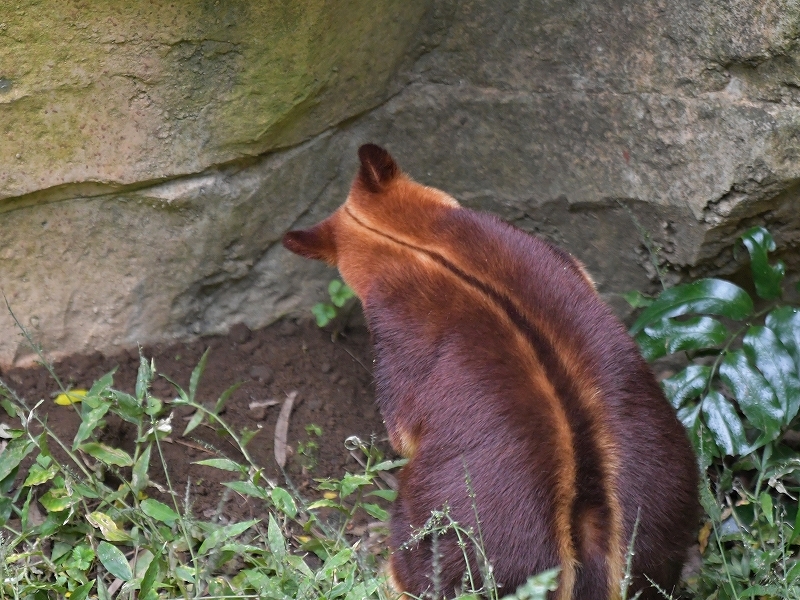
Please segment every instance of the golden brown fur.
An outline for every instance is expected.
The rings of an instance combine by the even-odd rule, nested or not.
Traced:
[[[359,150],[361,165],[345,204],[326,220],[307,230],[287,233],[284,246],[299,254],[335,265],[362,301],[375,344],[377,398],[393,447],[411,460],[400,474],[400,489],[392,520],[392,574],[399,588],[416,595],[432,592],[431,546],[428,540],[401,549],[435,510],[447,505],[451,515],[465,527],[475,526],[476,507],[484,546],[497,581],[509,592],[531,575],[554,566],[561,567],[560,586],[553,598],[591,600],[618,599],[627,548],[639,514],[631,591],[644,590],[641,598],[656,598],[645,577],[670,590],[675,585],[698,518],[696,467],[686,435],[628,334],[599,297],[582,265],[566,252],[488,215],[465,209],[444,192],[417,184],[401,173],[391,156],[378,146],[366,145]],[[439,541],[442,595],[453,595],[466,566],[453,535]],[[474,496],[471,500],[465,479],[468,472]],[[467,551],[475,571],[474,551]]]

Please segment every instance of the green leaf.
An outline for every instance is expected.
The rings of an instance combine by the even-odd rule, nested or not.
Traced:
[[[345,474],[341,481],[340,493],[340,497],[344,499],[354,492],[357,488],[371,484],[371,478],[364,475],[356,475],[348,473]]]
[[[132,469],[131,486],[134,495],[137,495],[145,489],[149,482],[149,464],[151,455],[152,443],[147,445],[138,458]]]
[[[127,560],[122,552],[115,546],[105,541],[101,541],[97,547],[97,555],[100,561],[107,571],[116,577],[124,581],[129,581],[132,577],[132,572]]]
[[[129,454],[123,450],[116,448],[112,448],[104,444],[95,442],[88,442],[80,446],[80,450],[90,455],[106,464],[112,464],[117,466],[126,467],[133,465],[133,460]]]
[[[759,502],[764,515],[767,519],[770,525],[774,525],[773,505],[772,498],[768,492],[762,492],[759,498]]]
[[[235,481],[233,482],[224,482],[221,484],[241,494],[258,498],[264,500],[270,499],[267,493],[264,489],[259,487],[248,481]]]
[[[108,515],[100,511],[95,511],[85,516],[91,525],[99,529],[104,538],[110,542],[119,541],[130,541],[131,537],[128,533],[118,527],[115,521]]]
[[[272,501],[276,507],[290,518],[294,519],[297,514],[297,507],[295,502],[291,495],[284,489],[280,487],[275,487],[271,493]]]
[[[309,504],[307,508],[311,510],[319,508],[333,508],[340,509],[342,508],[340,504],[333,500],[323,498],[319,500],[313,502]]]
[[[140,503],[140,507],[143,513],[153,519],[166,524],[170,527],[179,519],[180,515],[167,505],[157,500],[148,498],[144,500]]]
[[[64,488],[51,488],[38,500],[46,510],[51,513],[65,510],[74,504],[80,501],[80,496],[77,494],[73,494]]]
[[[703,279],[695,282],[670,288],[661,293],[657,300],[642,313],[630,329],[630,335],[636,335],[647,325],[667,317],[672,317],[694,312],[716,314],[736,320],[742,320],[753,312],[753,302],[749,295],[741,288],[727,281],[716,279]]]
[[[677,416],[686,429],[694,449],[698,456],[700,464],[704,466],[702,470],[710,465],[715,457],[721,454],[712,436],[700,417],[702,405],[700,402],[694,405],[685,405],[677,411]]]
[[[192,372],[190,378],[190,382],[188,398],[190,402],[194,402],[198,384],[205,369],[210,351],[209,347],[203,354],[198,364]]]
[[[677,410],[687,401],[698,397],[706,387],[712,372],[711,368],[707,366],[692,364],[687,367],[673,376],[663,380],[661,384],[668,399],[674,408]]]
[[[389,521],[389,513],[384,509],[377,504],[367,503],[363,503],[361,506],[369,515],[381,521]]]
[[[545,600],[549,597],[547,593],[558,589],[558,575],[561,569],[557,568],[548,570],[528,578],[527,582],[520,586],[512,595],[505,596],[500,600]]]
[[[765,321],[766,325],[774,331],[779,339],[786,349],[794,359],[797,372],[800,373],[800,311],[794,307],[786,306],[782,306],[770,312],[767,316]]]
[[[201,545],[198,552],[201,556],[222,542],[239,535],[260,521],[256,519],[244,522],[236,523],[217,529],[207,536]]]
[[[751,268],[757,295],[762,298],[769,300],[777,298],[781,295],[781,286],[785,273],[785,264],[781,261],[777,261],[774,266],[768,263],[768,252],[775,250],[776,246],[771,234],[764,227],[754,227],[742,235],[741,239],[750,254],[751,262]]]
[[[644,308],[651,305],[655,299],[645,295],[638,291],[630,291],[622,294],[623,299],[633,308]]]
[[[347,563],[352,558],[352,550],[349,548],[345,548],[325,561],[322,571],[326,579],[330,579],[336,570]]]
[[[759,326],[754,326],[749,329],[742,342],[744,350],[750,362],[755,364],[772,387],[784,412],[783,424],[788,424],[797,414],[800,409],[800,383],[794,361],[771,328]]]
[[[332,305],[325,303],[317,303],[312,307],[311,312],[315,317],[318,327],[325,327],[330,321],[336,317],[336,309]]]
[[[749,447],[742,422],[732,404],[720,393],[712,390],[703,400],[701,404],[703,417],[718,447],[727,455],[733,456],[748,453]]]
[[[182,432],[182,437],[186,436],[197,427],[201,424],[203,420],[205,415],[205,411],[198,408],[193,415],[187,425],[183,433]]]
[[[367,496],[375,496],[391,502],[395,500],[397,496],[397,491],[389,489],[385,490],[376,490],[368,493]]]
[[[334,306],[341,307],[346,303],[346,301],[355,296],[354,291],[340,280],[332,280],[329,284],[328,289],[329,295]]]
[[[152,380],[153,375],[151,366],[142,354],[140,348],[140,365],[137,374],[135,389],[135,397],[141,404],[144,400],[146,392]]]
[[[720,366],[719,370],[721,379],[731,390],[740,408],[750,423],[761,431],[766,433],[768,439],[775,439],[780,433],[780,428],[785,416],[785,410],[774,391],[762,374],[752,364],[743,350],[727,353]]]
[[[385,471],[394,469],[400,467],[405,466],[409,461],[409,459],[402,458],[404,459],[386,460],[374,465],[370,469],[370,471]]]
[[[117,406],[117,413],[122,419],[138,426],[144,413],[143,405],[134,397],[126,393],[116,390],[111,390],[111,396]]]
[[[69,600],[85,600],[87,597],[93,586],[92,582],[87,583],[77,587],[70,593]]]
[[[284,538],[281,530],[273,516],[271,514],[269,517],[267,538],[270,550],[277,560],[281,561],[286,554],[286,547]]]
[[[196,464],[206,466],[222,470],[236,472],[246,472],[246,468],[232,460],[221,458],[216,458],[214,459],[206,459],[194,462]]]
[[[35,444],[27,437],[21,437],[10,440],[0,455],[0,481],[4,480],[12,471],[18,467],[23,459],[35,448]]]
[[[113,370],[103,376],[94,383],[87,394],[88,397],[99,396],[106,392],[110,388],[113,383],[113,376],[116,370],[116,366]]]
[[[59,471],[57,464],[51,464],[46,468],[44,468],[38,464],[34,463],[29,470],[28,475],[22,487],[39,485],[48,481],[57,475]]]
[[[89,410],[87,414],[82,415],[82,421],[75,436],[73,443],[72,450],[76,450],[86,439],[90,437],[110,408],[110,404],[104,403],[97,407]]]
[[[225,405],[227,401],[230,397],[239,387],[245,383],[244,381],[238,381],[228,388],[223,391],[216,403],[214,409],[214,414],[219,415]]]
[[[653,339],[655,343],[647,346],[647,354],[643,348],[642,353],[646,360],[651,361],[665,354],[673,354],[680,351],[698,350],[720,346],[727,340],[729,333],[725,327],[717,320],[706,316],[702,316],[679,321],[667,318],[646,327],[636,338],[638,343],[640,337],[647,336]],[[656,355],[652,355],[651,351],[658,349]]]
[[[139,590],[139,598],[144,598],[153,589],[159,574],[159,563],[161,556],[161,551],[159,550],[152,558],[143,576]]]

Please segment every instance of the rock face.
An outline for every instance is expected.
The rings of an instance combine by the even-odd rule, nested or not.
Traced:
[[[722,0],[536,2],[428,0],[382,0],[359,8],[322,2],[196,1],[157,7],[139,0],[86,5],[65,0],[42,3],[26,0],[0,6],[0,287],[18,318],[52,352],[104,349],[225,330],[237,321],[255,327],[319,300],[333,272],[285,253],[278,241],[286,229],[317,221],[342,202],[356,165],[355,150],[366,140],[385,145],[415,179],[447,190],[467,206],[492,211],[524,228],[555,239],[585,262],[607,296],[652,284],[658,277],[643,243],[645,234],[662,248],[657,257],[669,283],[687,274],[731,272],[740,267],[729,248],[735,234],[756,223],[766,223],[786,250],[800,241],[797,180],[800,175],[800,6],[794,1]],[[31,358],[9,318],[0,318],[0,366]]]

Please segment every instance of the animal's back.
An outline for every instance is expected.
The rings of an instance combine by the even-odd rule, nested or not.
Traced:
[[[654,564],[634,564],[634,573],[646,572],[665,588],[673,585],[690,540],[691,527],[681,527],[687,534],[675,536],[676,522],[695,516],[696,472],[683,430],[621,324],[598,297],[579,264],[558,248],[486,215],[457,208],[414,230],[418,246],[401,250],[405,269],[383,273],[366,309],[376,346],[378,399],[389,429],[401,430],[411,462],[405,469],[393,527],[393,546],[398,547],[426,522],[432,509],[448,505],[455,521],[472,525],[477,510],[482,538],[497,581],[512,590],[529,575],[560,564],[565,580],[574,579],[575,598],[603,598],[623,577],[626,550],[638,515],[637,554]],[[405,588],[419,593],[431,585],[428,550],[395,554],[395,575]],[[438,549],[444,559],[458,563],[461,554],[451,537]],[[444,592],[461,580],[440,582]]]
[[[286,246],[306,256],[335,263],[362,300],[375,345],[377,398],[393,446],[410,461],[400,474],[400,489],[392,521],[392,571],[399,588],[418,596],[431,591],[451,596],[466,567],[452,531],[439,540],[434,557],[430,538],[407,544],[435,510],[448,506],[450,517],[479,534],[496,580],[509,592],[531,575],[553,566],[562,568],[557,598],[591,600],[618,597],[627,551],[637,521],[631,592],[648,587],[647,577],[669,591],[676,583],[698,514],[696,468],[686,435],[630,337],[598,295],[581,265],[567,253],[492,216],[464,209],[443,193],[405,179],[386,151],[370,145],[361,149],[361,169],[346,203],[331,218],[308,230],[287,235]],[[466,546],[473,574],[479,574],[473,548]],[[641,598],[657,597],[646,589]]]

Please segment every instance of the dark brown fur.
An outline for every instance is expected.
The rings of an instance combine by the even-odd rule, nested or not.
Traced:
[[[293,252],[336,265],[362,301],[375,344],[377,397],[393,447],[411,460],[400,474],[400,488],[391,524],[392,574],[398,588],[419,596],[433,589],[430,540],[400,549],[436,510],[449,505],[450,515],[465,527],[475,526],[476,507],[484,546],[498,582],[509,592],[538,571],[561,566],[560,588],[553,598],[595,600],[618,598],[626,552],[638,514],[631,593],[643,588],[642,599],[659,597],[648,585],[646,576],[668,591],[676,585],[698,516],[696,465],[684,431],[625,329],[598,296],[582,265],[566,252],[486,214],[465,209],[441,191],[419,185],[403,175],[390,155],[375,145],[359,149],[360,169],[344,206],[312,229],[287,233],[283,244]],[[440,539],[441,593],[452,596],[466,567],[453,535]],[[464,479],[468,472],[474,501]]]

